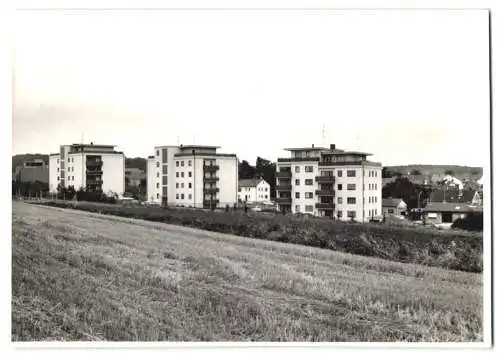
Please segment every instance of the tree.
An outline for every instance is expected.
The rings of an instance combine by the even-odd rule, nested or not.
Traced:
[[[250,179],[254,178],[255,174],[255,168],[250,165],[246,160],[244,160],[240,163],[239,164],[239,178],[242,179]]]
[[[454,176],[455,174],[453,170],[446,170],[445,172],[445,176],[446,175]]]
[[[411,171],[411,175],[422,175],[421,171],[420,171],[416,169]]]
[[[396,198],[400,198],[404,200],[408,207],[408,209],[417,208],[419,205],[418,199],[419,195],[419,192],[423,192],[420,195],[420,207],[423,208],[427,199],[429,198],[431,190],[427,188],[414,184],[405,177],[399,177],[394,181],[387,184],[382,188],[382,198],[390,198],[388,197]]]

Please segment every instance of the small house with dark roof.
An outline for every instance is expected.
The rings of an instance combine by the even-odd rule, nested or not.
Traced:
[[[238,198],[240,202],[254,203],[265,203],[270,201],[270,185],[264,179],[260,178],[254,179],[240,179],[239,182],[238,194]]]
[[[402,216],[406,213],[407,209],[407,205],[402,198],[386,198],[382,200],[382,208],[383,216],[390,216],[388,215],[397,216]]]
[[[468,204],[464,203],[444,202],[429,202],[424,209],[425,216],[428,222],[435,224],[447,224],[451,225],[455,221],[461,218],[465,218],[469,214],[475,212],[482,212],[482,207],[475,206]]]

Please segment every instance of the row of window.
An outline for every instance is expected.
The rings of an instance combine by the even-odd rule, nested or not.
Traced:
[[[305,199],[312,199],[313,197],[313,192],[306,192],[304,193]],[[295,194],[295,198],[298,199],[300,199],[300,192],[296,192]]]
[[[368,172],[368,176],[371,177],[377,177],[378,175],[377,171],[375,170],[369,170],[365,172],[365,176],[367,172]],[[346,173],[347,177],[356,177],[356,170],[346,170],[347,171]],[[315,170],[313,166],[305,166],[305,172],[307,173],[311,173]],[[337,170],[337,177],[343,177],[343,170]],[[295,166],[295,173],[300,173],[301,171],[301,167],[299,166]],[[331,172],[330,170],[327,175],[328,175],[328,177]]]
[[[69,176],[67,177],[68,181],[74,181],[74,176]],[[58,175],[57,177],[57,181],[60,181],[60,177]]]
[[[369,217],[372,217],[377,216],[377,209],[370,209],[369,212]]]
[[[304,208],[304,212],[313,212],[314,208],[313,205],[306,205]],[[296,205],[295,207],[295,211],[298,213],[300,213],[300,205]]]
[[[377,197],[375,196],[369,196],[369,203],[377,203]]]
[[[308,186],[312,186],[313,184],[313,180],[311,179],[305,179],[305,185]],[[300,185],[300,179],[296,179],[295,181],[295,185],[298,186]]]
[[[356,211],[349,211],[348,209],[347,213],[347,217],[352,218],[356,218]],[[338,218],[342,218],[343,216],[343,211],[339,210],[338,212],[337,210],[337,216]]]
[[[240,192],[245,191],[249,192],[251,188],[247,187],[241,188],[240,186],[239,191]],[[263,192],[268,192],[268,188],[266,187],[264,188],[258,188],[258,191]]]
[[[183,194],[176,194],[176,199],[183,199],[181,200],[185,199],[185,195]],[[192,199],[192,194],[188,194],[188,199]]]
[[[180,167],[178,166],[184,167],[184,161],[176,161],[176,167]],[[192,166],[192,161],[190,160],[188,160],[188,165],[189,167]]]
[[[374,184],[368,184],[368,186],[369,190],[377,190],[378,185],[376,183]]]

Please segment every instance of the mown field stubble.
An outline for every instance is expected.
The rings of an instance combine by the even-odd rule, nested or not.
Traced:
[[[13,202],[12,275],[12,341],[52,340],[183,341],[482,341],[482,274],[448,270],[420,265],[400,263],[303,246],[241,237],[158,223]]]

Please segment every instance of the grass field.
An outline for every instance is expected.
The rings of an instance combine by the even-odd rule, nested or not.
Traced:
[[[13,202],[12,275],[12,341],[41,340],[206,341],[482,341],[482,274],[463,272],[412,264],[406,264],[299,245],[252,239],[160,223]]]
[[[179,225],[222,233],[227,233],[241,236],[281,242],[298,244],[375,257],[406,263],[413,263],[471,272],[483,272],[483,239],[482,232],[472,232],[453,230],[441,231],[418,227],[353,223],[315,217],[274,214],[232,212],[197,210],[193,209],[134,206],[64,201],[52,202],[48,201],[41,204],[126,217]]]

